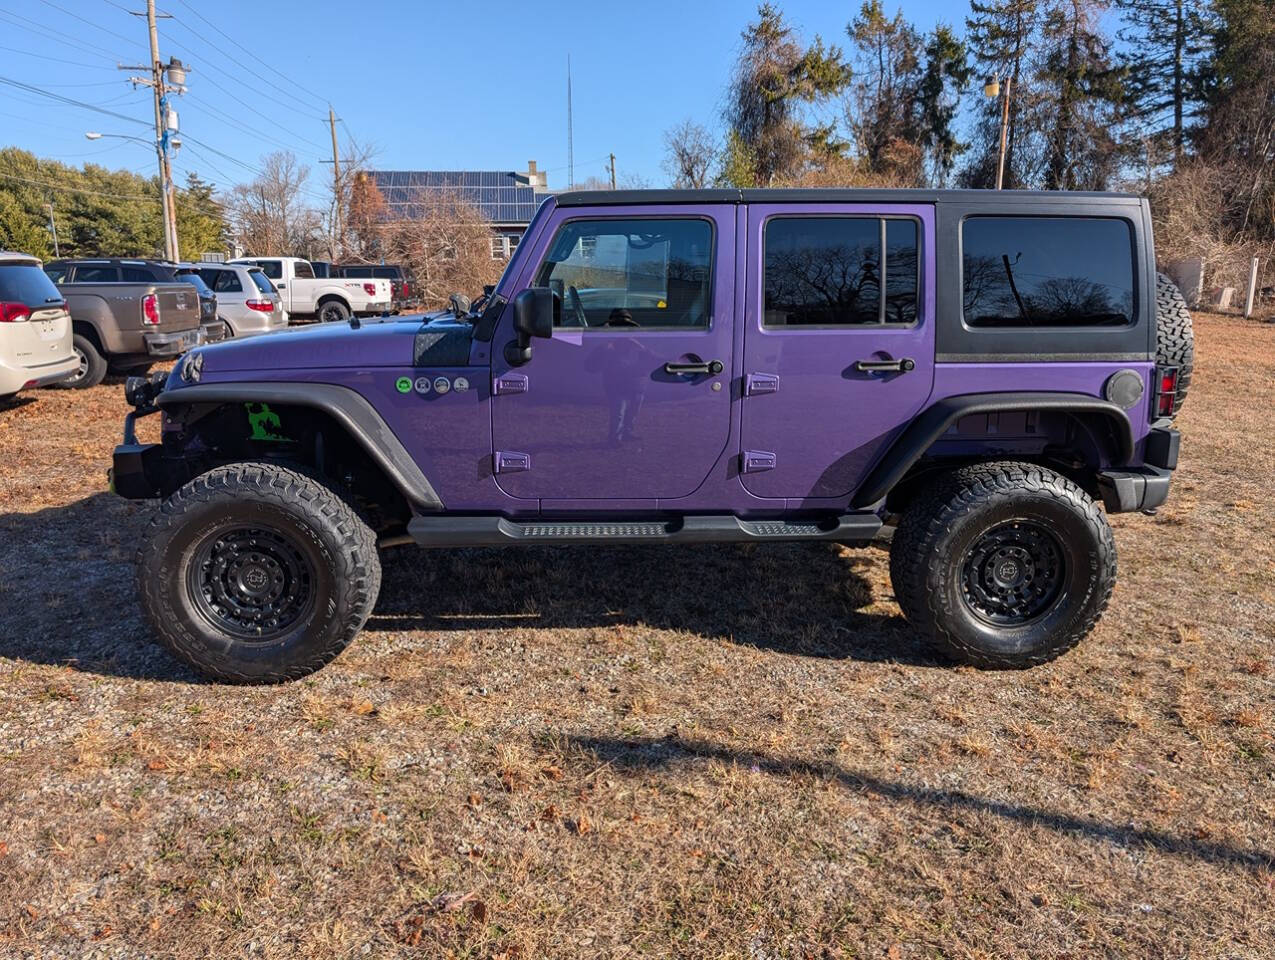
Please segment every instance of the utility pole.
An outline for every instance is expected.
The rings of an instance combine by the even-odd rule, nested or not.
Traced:
[[[334,175],[334,233],[331,254],[333,261],[338,260],[342,237],[342,198],[338,146],[335,124],[336,120],[332,106],[329,103],[329,115],[328,119],[330,128],[332,148],[332,159]]]
[[[49,225],[52,236],[55,257],[60,257],[59,247],[55,221],[54,216],[54,209],[53,202],[50,201],[45,204],[49,212]]]
[[[572,97],[570,57],[568,53],[567,62],[567,149],[569,189],[574,189],[575,184],[574,176],[572,113]]]
[[[1007,136],[1009,117],[1009,103],[1012,81],[1012,76],[1007,73],[1005,80],[1005,88],[1003,94],[1003,104],[998,166],[996,189],[1000,191],[1003,187],[1004,171],[1007,147]]]
[[[617,188],[616,178],[615,159],[614,153],[609,154],[610,164],[610,186],[613,191]]]
[[[177,116],[168,103],[169,88],[165,84],[166,73],[176,93],[183,93],[186,75],[184,66],[175,58],[166,65],[160,59],[156,18],[170,18],[170,14],[157,14],[154,0],[146,0],[146,14],[133,13],[147,18],[150,54],[150,66],[131,66],[119,65],[119,69],[150,72],[150,77],[130,77],[135,86],[140,83],[152,87],[154,106],[155,142],[160,178],[164,233],[165,257],[171,261],[178,261],[180,257],[177,229],[175,191],[168,151],[171,135],[177,131]],[[180,141],[173,141],[176,146],[180,146]]]

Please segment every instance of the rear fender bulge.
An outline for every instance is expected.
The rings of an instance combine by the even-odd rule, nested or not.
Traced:
[[[1125,410],[1111,402],[1084,394],[1019,392],[958,395],[934,402],[904,430],[869,474],[852,499],[852,506],[862,508],[881,501],[949,428],[965,417],[980,414],[1028,411],[1064,413],[1089,424],[1103,424],[1109,430],[1115,463],[1128,463],[1134,459],[1136,442],[1133,426]]]
[[[313,408],[328,415],[347,432],[381,470],[414,510],[420,512],[436,512],[443,509],[442,501],[418,465],[372,404],[360,394],[350,388],[332,384],[236,382],[203,384],[163,391],[157,399],[156,404],[166,412],[193,405],[257,402]]]

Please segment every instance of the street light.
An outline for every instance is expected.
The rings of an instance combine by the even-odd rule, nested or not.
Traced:
[[[1011,75],[1006,73],[1004,85],[998,166],[996,189],[999,190],[1003,187],[1004,169],[1007,146],[1007,133],[1009,114],[1009,101],[1012,83]],[[990,99],[995,99],[1003,95],[999,76],[992,76],[983,87],[984,95]]]

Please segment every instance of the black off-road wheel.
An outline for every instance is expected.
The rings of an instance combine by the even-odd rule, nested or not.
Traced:
[[[380,592],[381,571],[374,533],[342,497],[314,477],[274,464],[240,463],[216,468],[184,485],[163,504],[138,555],[138,576],[143,610],[156,635],[171,652],[206,675],[226,682],[260,684],[294,680],[316,671],[336,657],[359,634]]]
[[[1172,366],[1178,368],[1175,410],[1180,409],[1186,397],[1193,372],[1194,358],[1194,341],[1192,321],[1186,302],[1174,281],[1164,274],[1157,274],[1156,301],[1157,325],[1157,363],[1161,366]]]
[[[70,377],[55,384],[58,388],[71,389],[87,388],[100,384],[108,373],[108,363],[91,339],[81,334],[73,334],[73,351],[79,362],[78,368]]]
[[[326,323],[345,322],[349,320],[351,313],[348,307],[342,302],[338,300],[323,301],[319,306],[317,315],[319,322]]]
[[[1079,486],[1051,470],[1026,463],[1002,462],[965,466],[940,477],[908,506],[891,543],[890,568],[895,594],[907,620],[957,660],[983,668],[1023,669],[1050,661],[1075,646],[1092,630],[1108,603],[1116,575],[1116,553],[1112,532],[1101,510]]]

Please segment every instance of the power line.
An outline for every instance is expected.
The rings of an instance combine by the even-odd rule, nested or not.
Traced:
[[[11,25],[26,29],[44,38],[53,40],[60,44],[69,44],[91,55],[117,61],[120,59],[117,55],[99,46],[57,34],[39,22],[8,11],[0,10],[0,18],[6,19]]]
[[[137,200],[153,202],[160,202],[160,198],[143,195],[125,195],[74,187],[70,187],[50,182],[21,177],[16,175],[0,172],[0,178],[14,180],[65,192],[77,193],[126,200]]]
[[[214,118],[219,119],[232,126],[237,130],[244,130],[266,139],[286,149],[291,149],[295,145],[278,138],[271,134],[243,123],[240,119],[232,116],[200,98],[188,92],[185,98],[213,114]]]
[[[126,42],[132,44],[136,42],[134,38],[126,37],[122,35],[58,5],[50,0],[40,0],[46,5],[64,14],[80,21],[92,27],[97,31],[109,34]]]
[[[231,36],[227,34],[214,23],[204,16],[196,9],[184,0],[176,0],[184,7],[223,37],[250,57],[255,58],[259,55],[246,48]],[[298,90],[310,96],[322,105],[326,105],[328,100],[310,90],[269,64],[263,62],[262,65],[293,85]],[[206,41],[216,49],[220,49],[210,41]]]
[[[74,61],[48,56],[17,48],[5,46],[0,46],[0,50],[15,53],[45,62],[57,63],[90,69],[101,70],[113,70],[114,68]],[[113,84],[119,81],[105,81],[97,85]],[[57,85],[61,86],[80,86],[78,85]]]
[[[38,94],[53,100],[99,113],[142,126],[148,126],[148,124],[133,117],[92,104],[49,91],[42,88],[5,77],[0,76],[0,82],[22,90]]]

